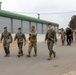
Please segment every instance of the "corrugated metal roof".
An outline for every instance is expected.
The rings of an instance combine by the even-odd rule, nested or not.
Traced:
[[[59,26],[59,24],[48,21],[44,20],[31,17],[19,14],[7,11],[3,10],[0,10],[0,16],[8,17],[18,19],[22,19],[23,20],[35,22],[45,24],[52,23],[52,25]]]

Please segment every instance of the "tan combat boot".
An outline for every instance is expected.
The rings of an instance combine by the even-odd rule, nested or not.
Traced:
[[[21,53],[20,56],[24,56],[25,55]]]
[[[62,46],[64,46],[64,43],[62,43]]]
[[[9,54],[6,56],[9,57],[11,55]]]
[[[22,55],[19,54],[16,56],[20,57]]]
[[[38,55],[36,54],[32,55],[35,57]]]
[[[7,53],[6,55],[3,57],[7,57]]]
[[[49,58],[46,60],[51,60],[52,58],[50,55]]]
[[[25,56],[30,57],[32,56],[29,54]]]

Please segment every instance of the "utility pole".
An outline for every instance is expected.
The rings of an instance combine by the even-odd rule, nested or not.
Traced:
[[[40,14],[38,12],[37,16],[38,14],[38,19],[40,19]]]
[[[0,9],[1,11],[1,6],[2,2],[0,2]]]

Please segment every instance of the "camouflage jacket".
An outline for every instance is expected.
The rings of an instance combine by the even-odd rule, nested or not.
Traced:
[[[61,33],[60,31],[61,37],[65,37],[66,34],[65,31],[61,31]]]
[[[50,40],[54,42],[57,42],[56,31],[52,29],[50,30],[48,30],[45,37],[45,40]]]
[[[17,38],[17,43],[23,43],[23,39],[26,43],[26,38],[24,34],[21,32],[22,33],[18,33],[15,35],[14,42]]]
[[[1,36],[1,42],[3,40],[4,43],[5,41],[11,43],[12,41],[12,37],[10,32],[6,31],[4,31]]]
[[[29,41],[32,42],[37,42],[37,32],[35,31],[31,31],[29,34]]]

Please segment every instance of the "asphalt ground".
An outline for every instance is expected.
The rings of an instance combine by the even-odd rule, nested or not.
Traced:
[[[27,45],[23,47],[24,54],[25,55],[19,58],[17,57],[18,49],[16,46],[10,49],[11,55],[10,53],[10,57],[4,57],[5,54],[3,49],[0,50],[0,75],[62,75],[67,73],[71,71],[76,71],[76,42],[73,42],[71,46],[67,46],[65,43],[65,46],[62,46],[60,41],[59,39],[57,45],[54,46],[54,49],[56,53],[56,58],[52,58],[52,60],[48,61],[47,59],[49,55],[49,52],[47,48],[47,45],[43,42],[38,43],[38,55],[37,57],[33,57],[34,52],[33,48],[32,50],[31,57],[29,58],[25,56],[28,54],[28,45]]]

